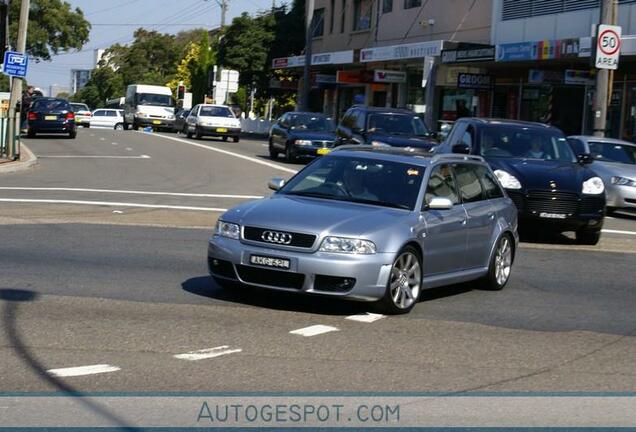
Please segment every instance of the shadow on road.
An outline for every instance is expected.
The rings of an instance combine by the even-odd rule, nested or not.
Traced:
[[[636,213],[626,210],[619,210],[621,211],[616,211],[611,214],[611,216],[615,219],[636,221]]]
[[[3,304],[2,313],[2,322],[3,330],[8,340],[9,344],[14,350],[17,356],[37,375],[44,381],[54,387],[65,395],[76,397],[79,402],[86,408],[92,411],[110,422],[115,424],[124,431],[133,431],[138,429],[136,429],[127,425],[125,421],[98,404],[84,397],[81,392],[65,382],[47,373],[47,369],[35,356],[24,342],[19,330],[18,321],[18,312],[21,303],[32,302],[37,300],[38,294],[34,291],[14,289],[0,289],[0,300]],[[28,392],[24,395],[28,396]]]

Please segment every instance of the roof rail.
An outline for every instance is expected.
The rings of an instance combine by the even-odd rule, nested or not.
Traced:
[[[485,162],[484,158],[480,156],[476,155],[456,154],[450,153],[448,154],[437,154],[433,156],[431,162],[435,162],[441,160],[447,160],[466,161],[473,160],[471,161]]]
[[[371,151],[381,153],[388,153],[406,155],[420,156],[422,155],[431,156],[432,154],[430,150],[426,148],[416,147],[395,147],[387,145],[377,146],[365,144],[355,144],[351,145],[343,145],[335,147],[331,152],[340,151]]]

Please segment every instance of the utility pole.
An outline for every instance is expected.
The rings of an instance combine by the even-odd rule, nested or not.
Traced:
[[[9,145],[9,159],[15,159],[19,158],[20,151],[18,141],[15,137],[19,137],[21,126],[20,122],[21,118],[17,110],[17,104],[21,97],[22,93],[22,79],[18,78],[13,78],[12,80],[9,109],[9,123],[8,132],[9,132],[7,144]],[[17,52],[26,53],[26,41],[30,4],[30,0],[22,0],[21,3],[18,32],[17,44],[15,48]],[[24,110],[25,106],[20,108]]]
[[[225,28],[226,22],[226,14],[228,9],[228,5],[227,0],[220,0],[218,3],[221,9],[221,29]]]
[[[596,82],[596,92],[594,102],[594,126],[593,135],[599,137],[605,137],[607,119],[608,97],[612,93],[609,85],[610,71],[606,69],[597,69]],[[601,0],[600,19],[599,24],[615,25],[615,19],[616,15],[615,10],[617,4],[616,0]]]
[[[314,4],[314,0],[306,0],[306,34],[305,57],[304,71],[303,78],[302,95],[300,101],[300,111],[309,111],[309,100],[311,88],[310,77],[310,72],[312,56],[313,22]]]

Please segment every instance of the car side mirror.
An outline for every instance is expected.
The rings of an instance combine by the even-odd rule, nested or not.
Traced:
[[[579,163],[583,165],[590,164],[594,162],[594,156],[588,153],[583,153],[585,154],[579,154],[577,157]]]
[[[469,148],[471,147],[464,143],[459,143],[452,146],[452,153],[461,154],[470,154],[471,149]]]
[[[268,183],[268,188],[272,190],[277,191],[281,189],[284,185],[285,183],[285,179],[278,177],[276,177],[271,179]]]
[[[449,210],[453,208],[453,204],[451,200],[447,198],[436,197],[432,199],[431,200],[427,205],[427,209],[434,210]]]

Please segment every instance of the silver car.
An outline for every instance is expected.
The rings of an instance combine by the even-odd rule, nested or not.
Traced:
[[[517,211],[487,164],[479,156],[417,154],[404,149],[347,146],[311,163],[287,182],[282,179],[273,179],[268,186],[277,192],[270,197],[240,205],[222,215],[209,242],[208,262],[211,275],[222,287],[238,283],[273,289],[379,302],[385,312],[393,314],[409,312],[417,302],[423,289],[479,279],[485,289],[503,289],[509,279],[517,243]]]
[[[617,209],[636,209],[636,144],[615,139],[590,136],[572,136],[567,139],[579,154],[591,154],[595,163],[589,166],[603,181],[605,185],[606,201],[606,207],[609,214]]]

